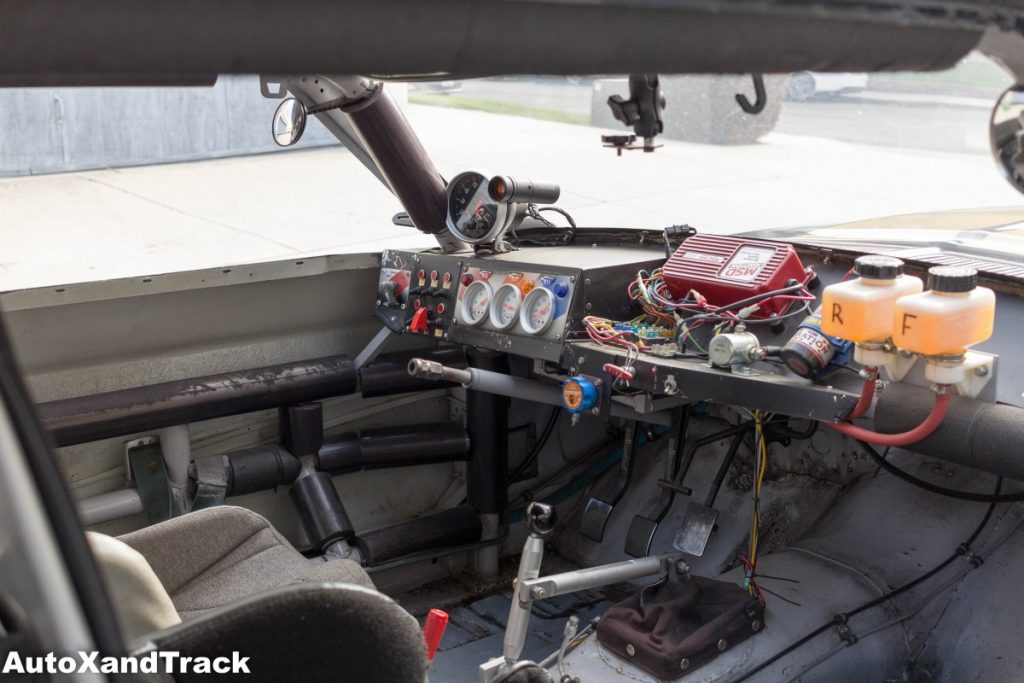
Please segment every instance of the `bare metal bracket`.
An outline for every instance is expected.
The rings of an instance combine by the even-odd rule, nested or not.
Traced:
[[[173,498],[159,438],[155,436],[147,436],[125,443],[126,469],[129,481],[134,481],[143,504],[143,508],[151,524],[165,521],[173,516]]]

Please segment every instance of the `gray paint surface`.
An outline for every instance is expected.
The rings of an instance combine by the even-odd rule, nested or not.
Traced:
[[[221,76],[213,87],[36,88],[0,89],[0,177],[184,161],[270,152],[280,149],[271,139],[271,119],[279,101],[262,97],[258,76]],[[337,145],[337,140],[322,126],[310,125],[297,147]]]

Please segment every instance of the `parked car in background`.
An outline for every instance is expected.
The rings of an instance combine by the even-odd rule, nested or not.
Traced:
[[[791,75],[788,90],[788,99],[798,101],[804,101],[821,94],[836,94],[864,90],[867,86],[869,76],[865,73],[831,73],[809,72],[798,72]]]
[[[410,82],[409,87],[410,91],[417,91],[426,93],[441,94],[451,94],[461,92],[463,88],[463,81],[459,80],[441,80],[439,81],[426,81]]]

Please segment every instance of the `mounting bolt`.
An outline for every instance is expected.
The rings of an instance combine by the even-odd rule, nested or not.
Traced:
[[[533,599],[542,599],[547,594],[543,587],[535,586],[530,589],[530,594]]]
[[[586,278],[584,281],[585,286],[590,286],[591,282],[590,278]]]
[[[725,651],[727,647],[727,643],[725,639],[720,639],[717,643],[717,647],[720,652],[724,652]]]
[[[629,656],[634,656],[636,651],[634,645],[630,644],[626,644],[626,651]]]
[[[403,310],[407,309],[406,308],[406,303],[405,305],[404,303],[400,305],[400,309]]]
[[[989,369],[987,365],[983,365],[975,368],[974,372],[976,376],[983,377],[989,375]]]
[[[582,367],[585,363],[585,359],[586,360],[585,356],[579,356],[577,360],[577,365]]]
[[[591,409],[591,413],[595,415],[599,415],[600,413],[600,409],[596,406]]]
[[[690,570],[689,565],[685,561],[679,560],[676,565],[676,571],[682,574],[687,574]]]
[[[585,310],[590,311],[592,310],[592,304],[589,302],[588,301],[585,305]]]
[[[751,626],[752,631],[757,632],[762,629],[762,625],[760,621],[756,619],[752,621]]]
[[[689,660],[687,658],[683,658],[680,662],[680,666],[681,670],[686,670],[689,668],[690,664]]]

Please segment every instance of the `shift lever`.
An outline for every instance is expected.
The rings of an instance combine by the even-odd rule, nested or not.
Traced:
[[[648,557],[570,571],[541,578],[540,572],[544,551],[544,540],[554,529],[557,519],[555,508],[545,503],[531,502],[525,512],[525,522],[529,535],[524,545],[515,582],[503,646],[503,656],[490,659],[479,667],[478,683],[488,683],[498,678],[517,663],[524,648],[532,605],[534,601],[658,575],[667,576],[686,575],[690,569],[678,554]]]
[[[504,660],[510,665],[518,660],[524,646],[528,628],[532,601],[520,599],[519,587],[529,580],[539,578],[544,551],[544,540],[553,530],[557,520],[557,514],[554,506],[532,501],[525,510],[525,525],[529,531],[529,535],[524,545],[521,556],[503,647]]]

